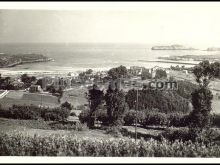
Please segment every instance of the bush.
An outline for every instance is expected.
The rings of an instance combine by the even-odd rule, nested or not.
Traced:
[[[212,120],[212,125],[216,127],[220,127],[220,115],[218,114],[213,114],[211,118]]]
[[[70,130],[81,131],[85,131],[89,129],[87,128],[86,124],[83,124],[79,122],[54,122],[56,123],[51,123],[49,124],[51,128],[51,129],[60,130]]]
[[[161,137],[163,137],[172,142],[176,140],[187,141],[191,141],[199,143],[208,144],[214,143],[220,136],[220,133],[217,131],[212,129],[206,130],[204,130],[198,134],[194,134],[189,130],[190,129],[186,127],[184,128],[178,129],[170,128],[166,129],[160,136]]]
[[[166,114],[165,113],[155,112],[147,112],[146,115],[146,117],[143,123],[144,126],[151,125],[159,125],[164,126],[168,124],[168,118]]]
[[[71,112],[70,115],[71,116],[77,116],[75,112]]]
[[[47,121],[50,120],[57,120],[55,121],[61,120],[65,120],[70,114],[70,110],[69,110],[65,108],[43,108],[32,105],[28,106],[24,105],[23,106],[19,105],[13,105],[13,106],[8,109],[10,110],[0,110],[0,117],[3,117],[17,119],[23,119],[27,120],[31,119],[34,120],[43,119]]]
[[[89,118],[89,115],[90,111],[88,110],[84,110],[80,112],[82,113],[79,114],[79,119],[81,123],[85,123],[88,122]]]
[[[192,139],[192,138],[189,133],[189,129],[187,128],[176,129],[172,128],[169,128],[164,131],[166,132],[163,132],[160,136],[165,138],[170,141],[174,142],[176,140],[187,141]]]
[[[108,121],[107,110],[98,109],[100,110],[96,110],[94,113],[94,115],[95,115],[97,120],[101,122],[102,122],[103,125],[107,125],[109,120]]]
[[[108,127],[106,131],[106,134],[109,134],[113,136],[114,137],[122,137],[122,135],[120,130],[121,129],[115,126],[112,127]]]
[[[172,114],[168,114],[168,126],[180,127],[184,127],[188,126],[189,122],[188,115],[181,113],[170,113]]]
[[[125,114],[124,119],[125,125],[131,125],[135,124],[136,118],[136,112],[135,110],[131,110],[129,111]],[[137,123],[142,125],[145,119],[145,113],[142,111],[137,111]]]
[[[61,104],[62,109],[63,108],[66,108],[70,110],[73,109],[73,105],[72,107],[71,103],[68,103],[67,101]]]

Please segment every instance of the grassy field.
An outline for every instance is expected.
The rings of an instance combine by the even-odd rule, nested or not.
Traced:
[[[83,137],[92,138],[96,137],[97,138],[102,138],[106,139],[113,138],[110,134],[106,134],[104,130],[87,130],[83,131],[65,130],[51,130],[50,126],[48,125],[52,122],[46,122],[42,120],[22,120],[12,119],[0,118],[0,132],[4,133],[15,132],[19,132],[25,135],[34,136],[34,134],[37,134],[42,136],[61,135],[76,135],[79,137]]]
[[[89,103],[88,102],[86,98],[85,92],[88,92],[88,90],[84,87],[85,88],[75,87],[73,89],[66,91],[65,91],[61,100],[61,102],[65,102],[66,101],[70,103],[75,107],[82,105]]]
[[[4,98],[0,99],[0,103],[2,107],[7,109],[8,108],[12,106],[13,104],[20,105],[34,105],[39,106],[39,105],[51,107],[56,107],[61,105],[58,102],[58,101],[57,97],[43,94],[31,93],[27,93],[23,91],[10,91]]]

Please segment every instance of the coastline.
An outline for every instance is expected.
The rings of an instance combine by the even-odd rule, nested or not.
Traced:
[[[146,60],[137,60],[140,62],[144,62],[149,63],[150,62],[163,63],[169,63],[176,64],[189,65],[193,65],[193,66],[198,64],[199,63],[191,62],[186,62],[188,61],[184,62],[172,61],[162,61],[156,60],[152,61]]]

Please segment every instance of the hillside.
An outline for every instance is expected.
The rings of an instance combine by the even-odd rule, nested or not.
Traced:
[[[16,55],[10,54],[6,54],[2,53],[1,55],[0,53],[0,68],[11,67],[22,64],[28,63],[43,62],[50,61],[51,59],[43,55],[39,54],[14,54]]]

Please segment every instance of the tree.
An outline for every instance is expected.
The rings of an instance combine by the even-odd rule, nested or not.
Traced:
[[[88,69],[85,73],[89,75],[93,73],[93,70],[92,69]]]
[[[118,126],[120,127],[123,123],[123,118],[126,111],[126,108],[125,95],[123,91],[118,89],[119,88],[112,89],[110,85],[105,96],[105,98],[107,109],[107,113],[109,121],[109,126]]]
[[[166,78],[167,76],[167,75],[166,71],[165,71],[161,69],[157,69],[156,72],[155,78],[158,79],[162,78]]]
[[[147,110],[158,109],[161,111],[159,112],[167,113],[178,112],[182,112],[184,113],[189,112],[188,100],[182,97],[175,91],[164,91],[158,90],[146,89],[142,88],[144,89],[138,91],[134,89],[129,90],[126,95],[126,101],[129,107],[129,109],[134,109],[136,108],[137,92],[138,94],[138,109],[141,110]]]
[[[72,105],[66,101],[66,103],[65,101],[62,105],[61,103],[61,108],[65,108],[69,110],[72,110]]]
[[[89,90],[88,98],[90,110],[88,119],[89,121],[88,120],[88,125],[90,128],[94,126],[95,118],[93,116],[94,113],[102,103],[104,98],[104,94],[103,91],[100,90],[97,86],[98,85],[93,85],[93,88]]]
[[[203,61],[198,64],[198,65],[194,67],[193,72],[196,78],[196,80],[199,85],[199,89],[196,89],[192,94],[192,100],[193,110],[189,116],[190,122],[190,123],[189,127],[191,132],[195,137],[205,129],[209,129],[210,127],[210,113],[212,109],[211,106],[213,96],[211,92],[208,88],[210,81],[219,76],[220,64],[217,62],[213,63],[209,63],[209,61]]]
[[[128,76],[128,72],[126,67],[121,65],[121,66],[114,68],[110,69],[108,72],[108,76],[112,79],[114,80],[120,78],[127,77]]]
[[[31,77],[26,74],[24,74],[21,76],[21,80],[25,85],[25,87],[30,87],[32,82],[36,81],[36,77],[35,76],[31,76]]]
[[[143,72],[142,70],[141,77],[142,80],[151,79],[152,77],[148,70],[144,70]]]

